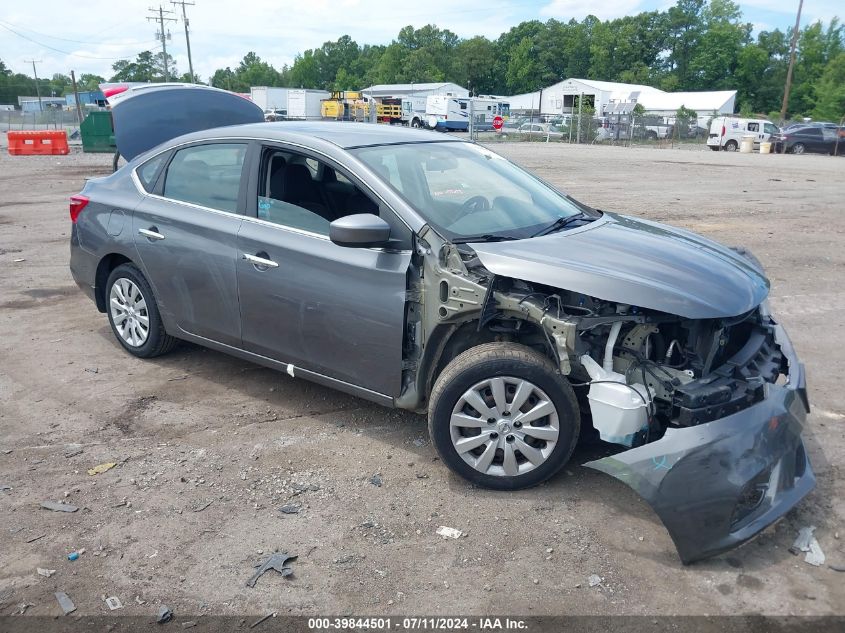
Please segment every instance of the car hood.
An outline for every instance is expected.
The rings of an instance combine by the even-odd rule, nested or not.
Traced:
[[[151,85],[130,86],[127,90],[110,98],[112,103],[112,115],[116,147],[119,153],[128,161],[162,143],[182,135],[212,128],[264,121],[264,112],[256,104],[237,94],[210,87],[190,84],[155,84]]]
[[[482,264],[493,274],[564,289],[601,299],[660,311],[692,319],[733,317],[753,309],[767,297],[769,282],[760,268],[733,250],[691,232],[628,216],[605,213],[601,218],[582,227],[524,240],[471,244]]]

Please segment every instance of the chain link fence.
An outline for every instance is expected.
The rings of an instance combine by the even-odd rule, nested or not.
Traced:
[[[596,117],[592,112],[586,113],[577,114],[549,117],[512,115],[506,125],[499,132],[481,132],[476,135],[476,139],[488,142],[558,142],[578,144],[595,144],[631,147],[646,146],[665,148],[706,148],[708,129],[699,126],[695,112],[683,118],[653,115],[629,114]]]
[[[63,130],[67,131],[69,142],[81,141],[79,134],[80,121],[76,110],[70,109],[45,108],[44,111],[28,112],[17,110],[0,111],[0,145],[7,146],[7,140],[5,132],[10,131],[35,130]],[[86,116],[88,109],[82,111],[82,117]]]

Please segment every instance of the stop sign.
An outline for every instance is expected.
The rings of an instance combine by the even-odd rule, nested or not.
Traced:
[[[495,130],[499,130],[503,127],[504,123],[504,120],[502,116],[497,115],[493,118],[492,125]]]

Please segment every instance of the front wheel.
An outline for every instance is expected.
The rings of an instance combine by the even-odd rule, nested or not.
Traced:
[[[433,443],[444,463],[468,481],[487,488],[502,490],[516,490],[537,485],[555,475],[570,458],[576,444],[580,427],[580,414],[575,394],[566,379],[559,374],[549,359],[528,347],[512,343],[489,343],[472,348],[452,360],[437,379],[429,402],[429,429]]]
[[[132,264],[124,264],[115,268],[110,275],[106,284],[107,312],[111,328],[115,336],[124,349],[135,356],[143,358],[150,358],[167,353],[176,344],[176,339],[166,333],[151,287],[139,269]]]

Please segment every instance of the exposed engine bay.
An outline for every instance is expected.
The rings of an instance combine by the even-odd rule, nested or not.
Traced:
[[[813,489],[816,481],[801,438],[809,408],[804,370],[783,327],[774,321],[765,300],[769,285],[753,256],[736,254],[736,281],[748,266],[749,291],[719,294],[714,287],[705,303],[696,288],[673,282],[671,270],[655,265],[657,272],[643,293],[652,307],[637,306],[635,301],[612,301],[538,282],[538,268],[519,267],[531,281],[491,271],[483,262],[481,248],[451,243],[432,231],[423,232],[409,272],[403,364],[403,390],[395,406],[421,410],[435,376],[450,359],[473,346],[495,341],[517,342],[546,355],[575,389],[582,415],[586,413],[602,439],[627,449],[583,465],[608,474],[631,487],[653,508],[668,530],[684,564],[712,556],[742,544],[782,516]],[[599,272],[588,282],[603,286],[607,296],[615,292],[632,296],[643,273],[641,268],[621,280]],[[653,306],[680,306],[675,315]],[[512,245],[514,257],[532,255]],[[582,280],[583,272],[570,279]]]
[[[781,373],[785,360],[774,340],[772,319],[756,308],[731,318],[691,319],[526,281],[496,276],[483,266],[469,245],[452,245],[431,232],[428,238],[440,242],[436,256],[424,252],[411,291],[412,302],[409,309],[405,385],[414,393],[412,383],[422,377],[413,374],[434,331],[445,323],[457,328],[462,322],[473,321],[475,337],[488,336],[488,340],[513,341],[535,348],[551,358],[573,386],[589,387],[588,402],[594,425],[604,440],[633,448],[661,438],[667,428],[693,426],[729,415],[762,400],[764,383],[774,383]]]

